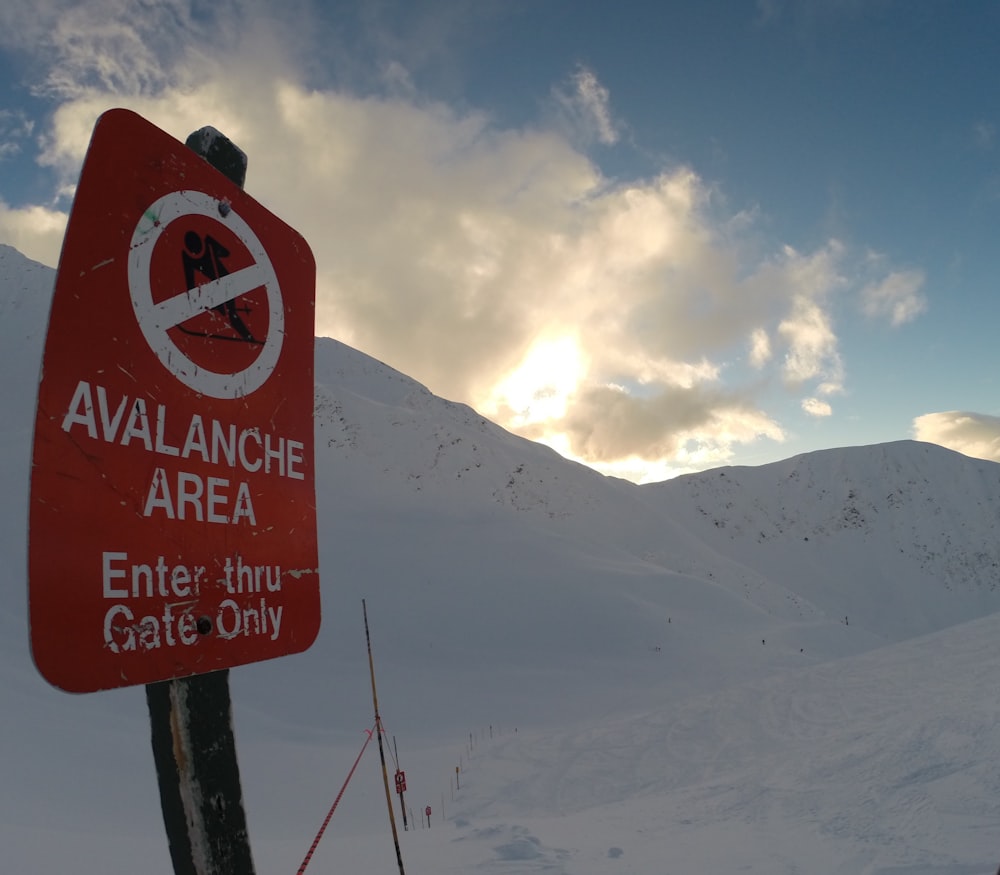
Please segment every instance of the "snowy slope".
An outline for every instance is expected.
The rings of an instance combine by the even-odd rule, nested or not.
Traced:
[[[766,872],[964,873],[987,870],[997,839],[996,707],[997,526],[1000,467],[913,442],[815,453],[760,468],[725,468],[642,488],[602,476],[514,435],[336,340],[319,339],[316,356],[316,429],[324,624],[316,645],[305,654],[232,671],[232,683],[248,811],[260,871],[294,870],[358,748],[372,715],[359,602],[369,603],[383,715],[400,744],[417,803],[449,812],[443,827],[406,835],[415,871],[700,872],[715,864]],[[72,865],[75,871],[168,871],[141,689],[74,697],[49,689],[30,663],[25,622],[26,502],[33,402],[53,273],[0,246],[0,360],[4,417],[0,423],[0,552],[0,734],[7,742],[0,779],[0,870],[41,874]],[[394,865],[378,770],[370,753],[314,865],[320,870]],[[451,799],[454,767],[462,760],[469,783]]]
[[[1000,705],[992,694],[1000,665],[995,644],[1000,623],[995,616],[891,648],[655,708],[617,720],[606,720],[554,733],[518,733],[482,743],[465,773],[464,787],[451,807],[454,845],[476,850],[444,872],[469,872],[468,862],[490,860],[489,871],[626,872],[698,873],[708,871],[953,875],[995,872],[1000,804]],[[411,850],[411,860],[427,872],[443,853],[425,839]]]
[[[971,459],[934,445],[907,441],[811,454],[756,468],[724,468],[649,487],[664,503],[664,511],[683,521],[693,536],[706,539],[717,551],[749,565],[831,616],[843,615],[880,635],[898,639],[946,627],[996,609],[996,593],[1000,580],[1000,467],[993,463]]]

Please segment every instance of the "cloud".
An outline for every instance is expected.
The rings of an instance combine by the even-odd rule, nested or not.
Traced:
[[[782,364],[783,377],[790,385],[800,386],[811,381],[822,381],[828,392],[837,391],[843,380],[843,368],[839,352],[839,341],[835,331],[830,306],[830,298],[847,287],[848,281],[841,266],[846,254],[845,247],[839,241],[833,240],[813,253],[803,254],[786,246],[779,257],[763,267],[753,285],[769,284],[787,311],[777,326],[777,335],[784,342],[785,352]]]
[[[15,209],[0,201],[0,239],[19,250],[23,254],[36,261],[53,266],[57,263],[68,216],[65,212],[36,205]]]
[[[764,329],[758,328],[752,330],[750,337],[750,351],[749,360],[752,366],[758,369],[763,368],[771,359],[773,354],[770,337]]]
[[[814,396],[841,392],[844,378],[834,314],[839,297],[857,290],[858,276],[898,304],[906,288],[885,263],[860,263],[836,240],[808,252],[761,250],[755,210],[726,215],[712,186],[688,167],[671,167],[648,179],[609,181],[574,136],[543,120],[516,128],[497,126],[484,111],[450,105],[423,94],[400,60],[380,91],[316,85],[298,62],[298,36],[244,19],[236,3],[207,10],[180,2],[165,4],[146,23],[128,0],[94,4],[105,14],[93,22],[69,2],[47,6],[49,21],[68,16],[46,45],[49,87],[59,96],[39,160],[56,169],[70,192],[97,116],[114,104],[134,109],[180,139],[208,123],[217,127],[249,154],[247,190],[310,240],[318,265],[317,331],[345,341],[417,378],[440,395],[470,404],[505,426],[607,470],[725,463],[739,444],[784,439],[784,428],[764,408],[769,387],[808,398],[807,413],[824,409]],[[608,94],[592,71],[576,70],[561,105],[597,143],[611,143],[618,134]],[[57,210],[0,212],[0,232],[18,247],[21,234],[46,239],[45,221],[64,222]],[[225,35],[216,47],[208,37],[225,23]],[[83,50],[83,33],[95,48],[93,58]],[[116,11],[116,26],[104,24],[108,10]]]
[[[927,309],[927,300],[920,292],[924,282],[924,273],[918,270],[893,271],[878,281],[867,284],[860,292],[863,310],[869,317],[888,317],[893,326],[898,326],[914,320]]]
[[[778,330],[786,341],[789,348],[784,361],[784,373],[787,380],[794,384],[799,384],[822,377],[826,383],[838,385],[842,377],[842,367],[837,349],[837,338],[833,329],[830,315],[817,302],[804,298],[798,298],[793,303],[790,315],[780,323]]]
[[[594,72],[584,67],[579,67],[571,77],[569,87],[558,87],[553,89],[553,96],[561,116],[571,130],[585,141],[595,140],[603,145],[613,145],[618,142],[620,134],[610,108],[610,93],[599,81]]]
[[[818,418],[824,418],[832,415],[832,408],[829,403],[814,397],[809,397],[802,400],[801,404],[802,410],[811,416]]]
[[[819,0],[757,0],[757,23],[761,25],[773,25],[779,21],[786,18],[795,24],[801,36],[811,36],[829,25],[831,21],[843,20],[850,21],[862,21],[881,5],[885,5],[892,0]]]
[[[984,120],[980,120],[972,125],[972,138],[974,146],[978,149],[984,151],[991,151],[995,146],[997,134],[997,128],[994,123]]]
[[[730,393],[702,386],[689,388],[663,387],[651,395],[637,395],[615,386],[587,388],[574,398],[565,417],[548,425],[546,431],[565,435],[574,455],[594,462],[607,463],[623,458],[634,457],[653,460],[678,458],[689,441],[699,443],[703,435],[712,434],[718,443],[748,442],[762,436],[781,441],[784,437],[782,430],[774,421]]]
[[[969,456],[1000,462],[1000,417],[964,411],[947,411],[927,414],[917,417],[913,423],[913,431],[915,439],[938,444]]]
[[[756,0],[757,14],[758,23],[765,23],[775,18],[780,15],[781,8],[779,0]]]
[[[34,123],[22,111],[14,110],[0,110],[0,162],[15,156],[21,152],[34,131]]]
[[[97,90],[109,94],[133,95],[154,94],[183,80],[185,67],[179,62],[196,50],[226,49],[226,20],[239,13],[241,4],[221,0],[213,4],[194,4],[186,0],[159,0],[155,3],[142,3],[135,0],[38,0],[7,0],[0,15],[0,45],[32,54],[41,75],[34,82],[34,91],[61,99],[83,96]]]

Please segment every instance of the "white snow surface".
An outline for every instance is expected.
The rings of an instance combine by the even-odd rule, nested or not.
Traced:
[[[993,875],[1000,860],[1000,466],[913,441],[824,451],[757,468],[723,468],[644,487],[605,477],[502,430],[468,407],[440,399],[410,378],[332,339],[318,339],[316,353],[316,432],[324,622],[319,638],[307,653],[232,670],[231,681],[244,795],[258,873],[295,873],[374,720],[360,600],[368,602],[382,719],[407,774],[408,831],[395,811],[407,873],[547,873],[573,875],[696,875],[716,871],[826,875]],[[0,556],[0,873],[171,873],[149,742],[149,721],[141,687],[75,697],[50,688],[31,664],[26,616],[27,501],[35,395],[54,272],[0,245]],[[307,872],[397,871],[376,746],[370,745]]]

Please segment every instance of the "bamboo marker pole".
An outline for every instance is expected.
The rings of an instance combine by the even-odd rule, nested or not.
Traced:
[[[373,659],[367,614],[366,601],[362,599],[366,640],[371,680],[376,729],[388,812],[400,875],[405,875],[395,818],[391,801],[391,796],[382,737],[383,733],[377,697]]]
[[[404,797],[404,791],[400,784],[397,788],[397,792],[399,796],[400,805],[404,828],[404,831],[408,831],[408,827],[407,816]],[[393,738],[394,756],[397,769],[397,782],[402,775],[399,765],[398,749],[396,746],[396,739],[394,734]]]

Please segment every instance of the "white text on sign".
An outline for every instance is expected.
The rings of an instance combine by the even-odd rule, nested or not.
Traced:
[[[193,413],[188,417],[184,441],[176,445],[167,442],[168,422],[174,425],[166,405],[157,403],[151,412],[144,398],[125,395],[111,401],[105,387],[80,380],[61,423],[66,433],[83,430],[90,439],[123,446],[139,446],[145,451],[183,460],[197,459],[203,462],[242,471],[303,480],[303,442],[262,432],[258,427],[241,428]],[[165,468],[157,467],[145,492],[143,515],[150,518],[159,511],[167,519],[236,524],[243,518],[251,525],[258,524],[247,482],[231,483],[229,478],[209,477],[182,471],[168,475]]]
[[[167,564],[165,557],[159,555],[153,562],[130,562],[127,552],[105,551],[102,555],[102,593],[104,598],[116,601],[105,613],[103,634],[105,644],[112,653],[192,645],[199,640],[198,622],[201,618],[198,602],[201,585],[207,582],[205,565]],[[223,599],[215,609],[212,627],[222,639],[232,639],[238,636],[266,636],[273,641],[279,638],[284,606],[268,605],[266,597],[261,597],[250,607],[230,598]],[[223,575],[214,581],[230,595],[252,595],[281,592],[282,572],[280,566],[244,564],[239,555],[226,558],[221,570]],[[153,613],[144,613],[143,600],[165,599],[176,599],[156,606]]]

